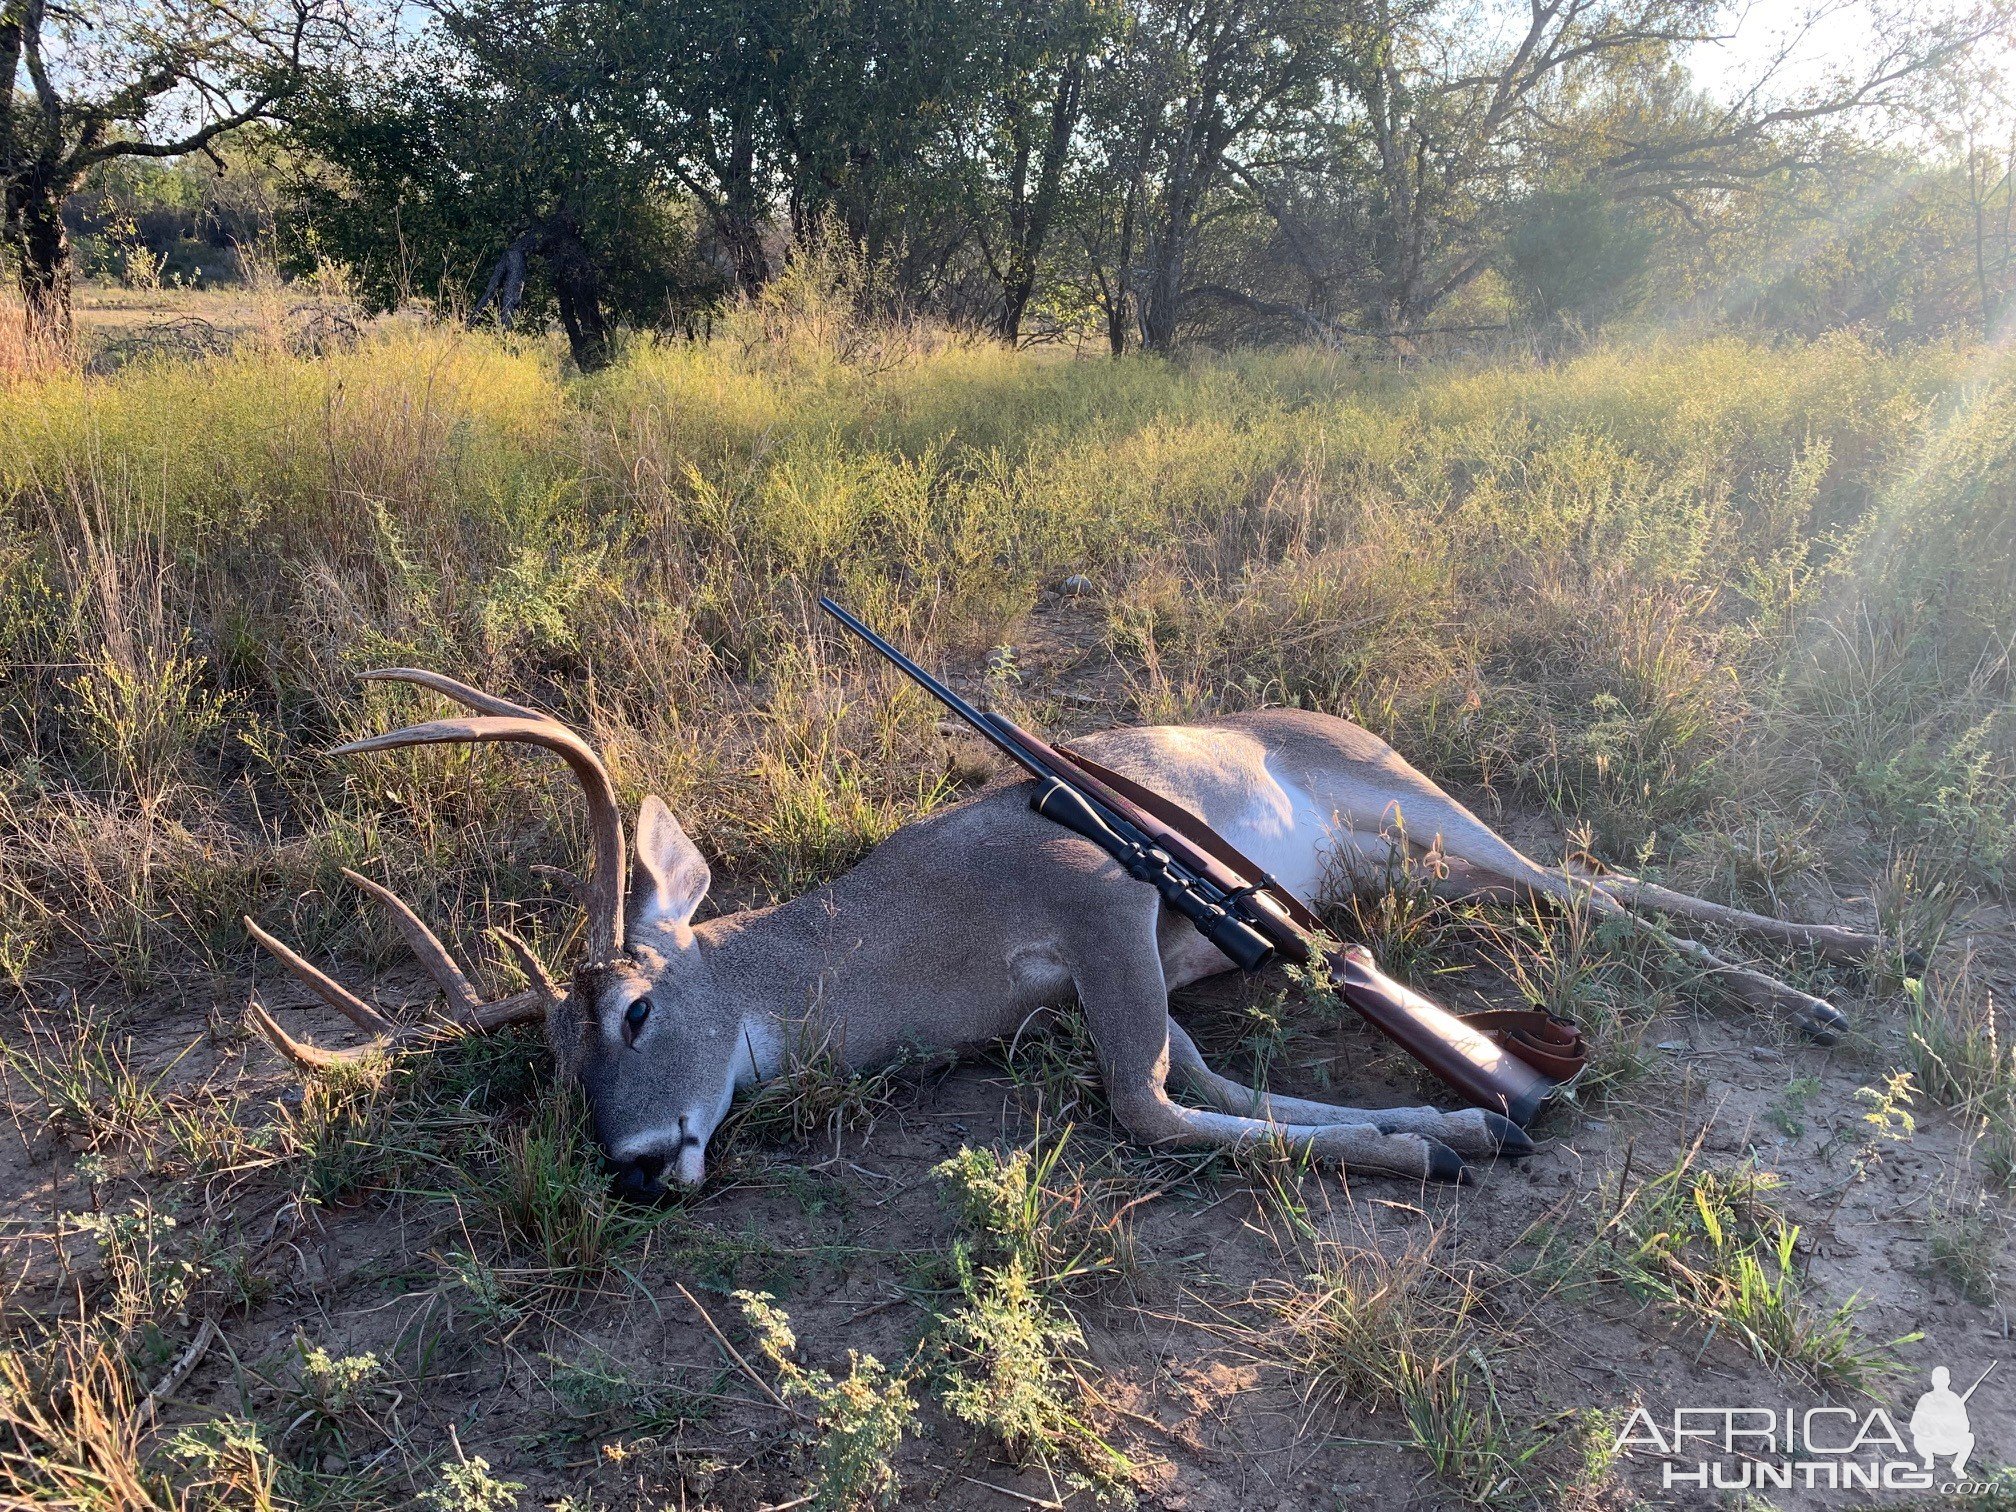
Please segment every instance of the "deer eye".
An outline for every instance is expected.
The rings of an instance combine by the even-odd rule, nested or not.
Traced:
[[[641,997],[631,1002],[624,1015],[624,1020],[626,1043],[633,1044],[642,1030],[652,1011],[652,1001],[647,997]]]

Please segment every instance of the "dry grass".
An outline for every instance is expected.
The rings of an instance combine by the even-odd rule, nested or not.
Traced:
[[[1545,1444],[1527,1413],[1507,1406],[1520,1392],[1499,1383],[1511,1357],[1507,1331],[1494,1314],[1493,1280],[1471,1267],[1450,1267],[1438,1258],[1445,1236],[1432,1230],[1390,1254],[1372,1233],[1320,1238],[1284,1260],[1305,1272],[1295,1279],[1264,1283],[1252,1300],[1265,1320],[1243,1332],[1248,1348],[1286,1367],[1301,1390],[1334,1412],[1394,1410],[1402,1417],[1408,1446],[1421,1454],[1444,1491],[1462,1505],[1499,1506],[1552,1492],[1534,1464]]]
[[[1289,702],[1354,715],[1475,800],[1552,821],[1559,839],[1739,901],[1795,907],[1866,894],[1904,956],[2006,898],[2016,861],[2012,375],[1975,351],[1709,341],[1390,371],[1301,350],[1122,364],[1022,353],[839,319],[816,284],[789,284],[698,347],[636,339],[609,373],[570,378],[551,346],[396,323],[312,358],[262,336],[198,364],[146,358],[103,378],[29,364],[0,345],[0,971],[16,1003],[6,1090],[66,1225],[21,1229],[8,1254],[68,1287],[8,1294],[3,1456],[22,1505],[86,1505],[80,1476],[158,1506],[467,1505],[592,1437],[600,1469],[669,1506],[785,1462],[786,1429],[703,1474],[677,1440],[741,1388],[710,1373],[632,1382],[583,1337],[597,1311],[656,1297],[644,1268],[729,1290],[862,1265],[913,1322],[876,1359],[936,1340],[938,1375],[859,1373],[804,1350],[813,1413],[853,1414],[860,1454],[825,1465],[838,1495],[878,1497],[912,1383],[956,1440],[1112,1494],[1145,1473],[1098,1392],[1088,1318],[1160,1283],[1131,1226],[1134,1201],[1258,1191],[1262,1218],[1296,1232],[1304,1281],[1264,1293],[1272,1343],[1316,1389],[1364,1404],[1463,1501],[1541,1500],[1565,1484],[1497,1390],[1507,1340],[1495,1282],[1423,1249],[1389,1261],[1324,1245],[1296,1168],[1112,1157],[1083,1036],[1028,1037],[1008,1070],[1038,1127],[1095,1131],[953,1164],[950,1214],[919,1179],[923,1251],[861,1237],[908,1189],[841,1156],[842,1138],[901,1124],[910,1093],[890,1078],[848,1076],[824,1042],[746,1110],[726,1177],[761,1218],[618,1209],[545,1080],[533,1037],[464,1044],[295,1091],[273,1081],[234,1023],[256,970],[237,915],[368,969],[403,958],[383,922],[355,910],[340,867],[380,874],[499,981],[483,931],[504,924],[565,961],[579,922],[535,867],[578,864],[581,824],[551,764],[492,751],[397,754],[336,767],[319,752],[423,707],[355,672],[421,662],[555,710],[599,741],[627,801],[662,792],[714,860],[722,898],[759,904],[812,886],[979,775],[943,748],[926,703],[822,634],[812,602],[832,591],[900,640],[1059,730]],[[599,1402],[462,1453],[395,1372],[401,1411],[337,1401],[299,1348],[156,1434],[134,1405],[208,1319],[238,1330],[278,1288],[298,1306],[301,1236],[385,1227],[350,1283],[414,1305],[371,1349],[314,1341],[331,1371],[382,1346],[415,1379],[490,1371]],[[1584,1094],[1615,1119],[1638,1115],[1651,1019],[1708,1001],[1584,919],[1444,905],[1404,874],[1336,921],[1456,996],[1530,997],[1595,1025],[1606,1059]],[[1599,1274],[1797,1376],[1857,1380],[1874,1367],[1854,1320],[1809,1290],[1781,1219],[1689,1170],[1636,1193]],[[1894,1043],[1924,1091],[1976,1121],[1989,1174],[2016,1164],[2004,1027],[1949,944]],[[1295,993],[1247,998],[1214,1016],[1207,1051],[1265,1072],[1372,1052]],[[1976,1287],[1995,1262],[1969,1227],[1941,1263]],[[77,1315],[65,1336],[36,1332],[52,1296]]]

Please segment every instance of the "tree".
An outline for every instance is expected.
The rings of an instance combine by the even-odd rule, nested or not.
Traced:
[[[738,289],[747,295],[759,291],[774,272],[765,236],[787,176],[779,109],[802,63],[806,40],[791,7],[776,0],[660,0],[637,6],[615,24],[607,40],[618,63],[612,76],[613,106],[660,169],[697,202]]]
[[[1279,253],[1318,303],[1311,316],[1381,333],[1408,334],[1505,257],[1506,237],[1577,201],[1587,218],[1592,196],[1667,208],[1681,216],[1816,162],[1817,135],[1829,121],[1899,108],[1923,71],[1963,51],[1994,28],[1993,8],[1955,10],[1883,35],[1841,71],[1792,91],[1782,89],[1800,42],[1848,8],[1841,0],[1820,0],[1727,100],[1712,99],[1695,86],[1679,59],[1683,48],[1721,39],[1732,10],[1721,0],[1541,0],[1486,13],[1458,0],[1360,0],[1349,7],[1319,109],[1296,117],[1233,167],[1231,178],[1277,223]]]
[[[638,133],[616,82],[624,76],[620,39],[628,8],[617,0],[443,0],[425,32],[402,36],[376,66],[318,80],[291,113],[309,167],[294,190],[319,250],[356,265],[375,304],[390,305],[410,292],[416,265],[451,303],[481,288],[471,318],[494,316],[507,328],[526,311],[557,312],[578,366],[590,372],[610,360],[615,320],[662,315],[687,244],[661,163]]]
[[[31,337],[66,349],[72,340],[70,255],[63,205],[95,165],[119,158],[172,158],[204,150],[225,132],[266,116],[299,87],[309,55],[331,41],[339,19],[332,0],[165,0],[112,0],[77,11],[42,0],[0,0],[0,243],[14,259]]]
[[[1320,0],[1139,0],[1133,31],[1134,61],[1122,74],[1153,106],[1135,146],[1139,177],[1153,186],[1148,207],[1145,287],[1138,292],[1143,342],[1150,351],[1174,351],[1190,250],[1209,199],[1225,174],[1228,153],[1264,129],[1309,107],[1334,35],[1334,19]]]
[[[786,207],[791,230],[799,236],[835,217],[865,252],[871,273],[901,253],[918,281],[940,273],[967,238],[969,228],[958,220],[956,117],[987,85],[985,59],[992,50],[987,0],[798,0],[792,22],[804,41],[778,111],[792,174]]]
[[[976,126],[963,154],[975,172],[971,196],[975,237],[999,297],[994,327],[1005,342],[1016,345],[1037,284],[1043,257],[1064,201],[1067,174],[1078,150],[1090,66],[1109,19],[1087,0],[1038,0],[1010,5],[984,33],[999,37],[998,63],[991,60],[975,101]]]
[[[1976,313],[1980,334],[1993,338],[2007,302],[2016,294],[2016,79],[2009,74],[2006,51],[1984,50],[1955,56],[1936,72],[1915,102],[1918,113],[1945,153],[1956,161],[1965,194]]]
[[[1164,112],[1157,91],[1147,90],[1148,59],[1139,42],[1135,16],[1125,16],[1111,44],[1093,61],[1087,86],[1087,148],[1072,167],[1068,190],[1076,212],[1073,223],[1091,303],[1101,312],[1110,353],[1123,356],[1138,321],[1138,252],[1150,189],[1150,168]]]

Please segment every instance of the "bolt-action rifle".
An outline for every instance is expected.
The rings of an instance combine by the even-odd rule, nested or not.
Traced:
[[[1586,1055],[1576,1026],[1536,1009],[1498,1010],[1461,1019],[1383,973],[1363,946],[1337,947],[1309,906],[1195,816],[1168,799],[1072,751],[1052,746],[999,713],[979,711],[831,599],[821,598],[820,606],[1036,779],[1031,808],[1101,847],[1131,876],[1156,888],[1168,908],[1188,921],[1243,972],[1257,972],[1277,958],[1302,965],[1322,960],[1341,999],[1469,1101],[1525,1125],[1550,1093],[1580,1070]]]

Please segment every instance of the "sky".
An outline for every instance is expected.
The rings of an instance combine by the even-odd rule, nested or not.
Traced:
[[[1702,86],[1719,99],[1729,99],[1770,62],[1788,38],[1796,37],[1816,11],[1824,11],[1824,17],[1797,39],[1795,49],[1780,78],[1778,92],[1818,82],[1832,71],[1862,55],[1871,41],[1871,17],[1864,6],[1839,2],[1816,4],[1814,0],[1750,0],[1733,10],[1731,35],[1723,42],[1698,44],[1690,50],[1687,63]]]
[[[1894,40],[1910,36],[1915,29],[1906,21],[1956,20],[1973,12],[1980,0],[1735,0],[1724,41],[1694,45],[1686,59],[1699,84],[1715,97],[1728,102],[1769,66],[1788,38],[1796,38],[1792,52],[1767,93],[1776,98],[1794,95],[1842,74],[1853,75],[1868,65],[1886,36]],[[2016,23],[2006,22],[1998,40],[1979,43],[1971,60],[1986,67],[1985,77],[1999,78],[2002,99],[2016,92]]]

